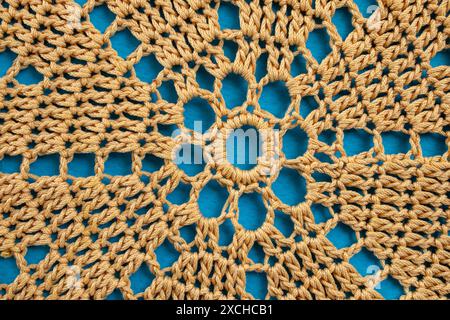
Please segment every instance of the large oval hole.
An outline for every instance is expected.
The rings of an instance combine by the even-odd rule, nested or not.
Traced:
[[[235,73],[229,73],[222,81],[222,88],[221,92],[227,108],[231,109],[244,103],[246,99],[248,86],[247,82],[242,76]]]
[[[266,218],[267,209],[265,207],[261,195],[257,193],[244,193],[239,199],[239,204],[238,202],[239,210],[239,217],[238,221],[245,229],[250,230],[255,230],[259,228],[264,222]]]
[[[215,120],[215,115],[214,111],[209,104],[205,99],[199,97],[195,97],[188,102],[184,105],[184,122],[186,127],[197,132],[202,133],[206,131],[211,127]]]
[[[181,170],[182,170],[189,176],[194,176],[198,174],[204,170],[205,166],[204,158],[203,153],[201,146],[193,144],[183,144],[178,151],[175,160],[175,162]]]
[[[306,181],[296,170],[288,168],[283,168],[279,174],[278,178],[272,185],[272,189],[277,197],[285,204],[291,206],[297,205],[305,200],[306,192]]]
[[[228,193],[226,189],[219,184],[216,180],[211,180],[206,184],[200,192],[198,202],[200,211],[202,215],[208,218],[212,218],[219,217],[221,213],[226,201],[228,197]]]
[[[281,81],[274,81],[276,82],[271,82],[264,86],[259,100],[259,104],[261,108],[271,113],[276,117],[280,118],[284,117],[285,113],[289,106],[291,99],[285,82]]]

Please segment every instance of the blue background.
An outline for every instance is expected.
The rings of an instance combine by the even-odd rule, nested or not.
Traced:
[[[286,203],[298,203],[306,192],[306,184],[290,170],[284,170],[279,183],[274,185],[274,191]],[[254,213],[265,210],[259,194],[244,195],[239,202],[240,214],[239,223],[249,229],[257,229],[265,218]],[[260,103],[272,109],[267,109],[275,115],[279,114],[290,101],[286,90],[275,84],[263,93]],[[345,133],[344,145],[347,155],[353,155],[368,150],[373,145],[371,136],[362,131],[354,130]],[[227,105],[239,105],[245,98],[248,84],[237,77],[224,81],[222,93]],[[295,157],[304,153],[307,147],[308,137],[300,130],[287,133],[284,142],[284,147],[287,157]],[[323,30],[316,30],[309,37],[307,46],[319,62],[329,53],[328,36]],[[224,197],[222,188],[212,185],[204,192],[199,201],[200,209],[207,206],[210,212],[220,212]],[[383,134],[383,143],[386,153],[405,153],[410,149],[408,136],[392,132]],[[121,57],[126,58],[140,43],[126,30],[111,38],[111,43]],[[442,155],[446,150],[445,137],[433,134],[421,136],[422,147],[424,156]],[[93,176],[94,155],[90,154],[77,156],[69,165],[69,173],[75,176]],[[162,67],[152,55],[143,59],[135,68],[138,77],[144,81],[152,81]],[[106,172],[112,175],[125,175],[131,173],[130,165],[131,161],[130,154],[117,154],[111,156]],[[339,248],[348,246],[356,241],[354,232],[343,224],[340,224],[326,236]],[[31,171],[38,175],[57,175],[59,159],[57,155],[41,157],[32,165]],[[114,15],[103,5],[95,8],[89,19],[100,32],[104,32],[114,19]],[[194,120],[201,119],[211,125],[214,120],[214,113],[201,105],[202,101],[190,107],[185,115],[187,125],[192,126]],[[259,299],[265,298],[267,281],[263,274],[249,273],[247,277],[247,290]],[[349,260],[362,275],[367,274],[367,267],[371,265],[381,265],[371,252],[364,249]],[[150,284],[154,277],[144,264],[131,278],[132,288],[135,292],[142,292]],[[352,31],[351,14],[345,9],[339,9],[333,18],[333,22],[343,39]],[[225,5],[219,9],[219,22],[223,28],[239,28],[236,7]],[[11,283],[18,273],[14,258],[0,258],[0,283]],[[397,281],[389,277],[383,282],[379,291],[386,299],[396,299],[404,292]],[[158,260],[162,266],[167,266],[174,262],[178,254],[169,243],[164,243],[157,252]],[[16,78],[20,83],[27,85],[37,83],[44,78],[37,71],[30,67],[21,72]],[[0,172],[5,173],[19,172],[21,157],[5,156],[0,162]],[[43,259],[48,251],[48,247],[31,247],[26,257],[28,263],[36,263]],[[276,213],[276,225],[285,235],[292,234],[292,221],[281,213]],[[5,74],[16,56],[10,51],[0,52],[0,77]],[[312,208],[317,223],[323,222],[331,217],[328,209],[315,203]],[[189,191],[189,186],[180,186],[168,199],[173,203],[183,203]],[[431,66],[449,65],[449,51],[441,51],[431,61]],[[221,245],[230,241],[234,231],[231,223],[226,223],[221,230]],[[198,80],[202,87],[210,86],[212,78],[204,70],[200,70]],[[363,16],[368,17],[367,8],[377,1],[356,1]],[[232,59],[237,51],[231,44],[225,43],[225,54]],[[264,253],[256,247],[251,258],[255,261],[262,261]],[[265,61],[257,65],[257,79],[265,73]],[[304,60],[291,70],[298,73],[305,71]],[[173,95],[173,88],[163,93],[167,100],[177,100]],[[320,136],[321,141],[330,143],[334,139],[332,131],[329,136]],[[182,230],[183,237],[193,239],[193,230]],[[314,107],[314,100],[305,98],[305,109]],[[112,299],[122,299],[121,293],[117,290],[107,298]],[[202,168],[181,168],[188,173],[195,174]],[[157,167],[154,156],[147,165]],[[86,1],[76,1],[82,5]],[[245,169],[247,164],[240,166]]]

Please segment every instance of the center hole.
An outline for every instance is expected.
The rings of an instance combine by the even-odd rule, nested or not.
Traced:
[[[240,128],[233,129],[228,137],[226,141],[226,154],[228,162],[242,170],[249,170],[253,168],[257,165],[257,159],[262,155],[263,145],[263,140],[259,131],[253,126],[245,125]]]

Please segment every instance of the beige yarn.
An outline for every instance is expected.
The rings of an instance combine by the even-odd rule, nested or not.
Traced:
[[[267,276],[267,298],[290,299],[382,299],[367,276],[360,274],[348,260],[364,248],[373,253],[381,263],[380,281],[392,276],[404,289],[403,299],[448,299],[450,292],[450,201],[449,66],[430,67],[430,59],[448,46],[450,1],[382,0],[370,26],[351,0],[315,0],[275,0],[280,9],[274,13],[272,0],[232,0],[239,9],[240,30],[221,30],[218,21],[219,1],[173,0],[124,0],[88,1],[81,9],[79,25],[70,23],[76,3],[68,0],[0,0],[0,52],[9,49],[18,56],[0,81],[0,127],[0,159],[7,155],[22,155],[20,173],[0,173],[0,256],[14,257],[20,273],[11,284],[0,284],[1,299],[104,299],[118,288],[125,299],[253,299],[246,289],[246,273],[254,270]],[[188,177],[171,159],[177,141],[160,133],[157,124],[175,124],[184,129],[183,107],[193,96],[207,99],[216,114],[215,130],[251,123],[258,127],[280,128],[281,135],[298,124],[309,136],[307,153],[293,160],[280,153],[281,166],[295,169],[307,182],[306,201],[292,207],[281,202],[270,186],[278,177],[240,171],[229,164],[210,163],[196,177]],[[255,231],[248,231],[238,223],[238,199],[244,192],[259,192],[268,211],[263,225]],[[275,80],[285,81],[292,101],[284,117],[279,120],[257,103],[265,85]],[[203,186],[215,178],[230,194],[219,218],[205,218],[198,208],[198,198]],[[222,80],[231,72],[242,75],[249,84],[246,103],[229,110],[221,94]],[[347,156],[342,142],[346,131],[353,128],[363,129],[373,137],[374,148],[354,156]],[[305,44],[312,30],[325,27],[330,37],[331,52],[319,65]],[[77,153],[95,153],[95,176],[83,178],[71,177],[67,166]],[[103,166],[112,152],[132,153],[132,175],[107,176]],[[411,148],[407,154],[385,154],[381,133],[397,130],[409,135]],[[125,60],[111,47],[109,38],[126,27],[141,44]],[[30,175],[29,167],[39,156],[57,153],[60,157],[59,176]],[[446,136],[447,151],[442,156],[424,157],[419,139],[423,133],[435,133]],[[152,53],[164,68],[153,82],[147,83],[137,77],[133,66]],[[357,243],[338,250],[326,236],[340,222],[356,232]],[[89,12],[104,2],[116,18],[102,35],[89,21]],[[352,14],[354,31],[343,41],[331,20],[337,9],[346,6]],[[130,278],[144,263],[156,277],[143,293],[132,292]],[[154,251],[167,239],[181,255],[173,265],[162,270]],[[165,199],[181,182],[193,185],[189,202],[174,206]],[[15,80],[17,73],[31,64],[45,79],[28,87]],[[274,225],[274,210],[290,216],[294,224],[294,233],[287,238]],[[38,245],[49,246],[49,254],[35,266],[24,259],[28,248]],[[236,230],[229,246],[218,246],[219,226],[229,219]],[[215,78],[213,93],[201,88],[195,78],[201,65]],[[331,209],[333,218],[324,223],[316,223],[310,206],[317,202]],[[178,97],[176,104],[165,101],[158,90],[166,80],[173,80]],[[153,174],[142,169],[142,161],[147,153],[163,159],[165,164]],[[307,61],[307,72],[293,78],[290,65],[298,53]],[[257,83],[254,75],[258,58],[264,53],[268,54],[267,74]],[[312,95],[319,105],[304,119],[300,114],[301,99]],[[223,40],[233,40],[239,47],[233,62],[222,52]],[[262,247],[266,256],[264,263],[254,263],[247,255],[256,243]],[[189,244],[179,234],[182,226],[196,224],[195,240]],[[337,140],[330,146],[317,138],[324,130],[334,130]],[[311,176],[315,171],[331,176],[331,182],[318,182]],[[318,161],[318,153],[330,156],[331,163]],[[78,285],[70,285],[75,273],[79,273]],[[276,257],[274,265],[268,263],[268,257]]]

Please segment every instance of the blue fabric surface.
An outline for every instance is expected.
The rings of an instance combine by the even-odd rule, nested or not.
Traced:
[[[259,195],[249,195],[242,198],[239,203],[239,208],[242,213],[239,223],[250,229],[256,228],[262,223],[260,218],[255,219],[264,209]],[[278,188],[286,203],[300,203],[306,191],[304,182],[299,184],[299,178],[293,170],[287,170],[282,184],[273,186],[276,193]],[[364,132],[354,132],[345,135],[344,144],[347,155],[352,155],[370,149],[373,144],[372,137]],[[282,89],[266,90],[260,103],[274,110],[267,110],[277,115],[284,111],[289,102],[289,95]],[[131,155],[118,153],[111,156],[104,169],[111,175],[123,175],[131,173]],[[78,155],[69,166],[69,173],[78,177],[93,175],[94,155]],[[58,155],[39,157],[38,161],[31,165],[31,172],[38,175],[58,175]],[[408,136],[393,133],[383,136],[383,143],[387,153],[406,153],[409,149]],[[222,92],[228,107],[240,104],[245,98],[246,88],[236,87],[236,78],[225,84]],[[112,39],[112,46],[118,50],[119,55],[125,58],[137,46],[136,39],[128,32],[123,32]],[[348,227],[340,225],[327,236],[339,248],[347,246],[356,241],[353,231]],[[143,81],[151,80],[163,67],[151,56],[141,61],[136,67],[137,76],[142,76]],[[424,156],[443,154],[446,150],[445,141],[440,137],[431,135],[422,137]],[[247,290],[262,300],[267,289],[267,280],[262,274],[252,273],[247,276]],[[308,141],[306,134],[300,132],[298,136],[287,138],[284,145],[290,156],[295,157],[305,152]],[[327,55],[328,38],[323,32],[314,35],[308,43],[309,48],[314,56],[321,60]],[[351,262],[361,274],[370,274],[369,267],[380,264],[370,252],[363,252],[352,258]],[[17,275],[18,271],[13,258],[0,258],[0,283],[10,283]],[[103,33],[115,17],[102,5],[90,18],[97,29]],[[142,291],[151,283],[153,276],[145,265],[135,273],[131,279],[133,290]],[[208,193],[200,197],[200,207],[215,207],[220,210],[221,199],[225,196],[212,186],[207,188]],[[402,289],[397,282],[389,278],[383,282],[378,290],[385,298],[393,299],[402,294]],[[169,243],[164,243],[157,253],[159,262],[165,266],[170,265],[179,254]],[[352,29],[348,12],[340,11],[333,19],[341,37],[348,35]],[[220,11],[221,25],[229,28],[239,28],[239,21],[233,8],[225,7]],[[19,172],[21,157],[6,156],[0,162],[0,172],[5,173]],[[19,82],[26,84],[36,83],[42,80],[42,75],[30,68],[20,74]],[[15,56],[11,51],[0,52],[0,76],[5,74]],[[193,126],[193,120],[206,116],[205,120],[210,125],[214,119],[214,114],[202,114],[194,107],[186,116],[188,123]],[[43,246],[34,248],[28,252],[27,261],[39,261],[48,251],[48,247]],[[318,223],[325,221],[330,217],[326,208],[314,205],[313,210]],[[446,50],[438,54],[432,62],[432,66],[448,65],[450,56]],[[285,217],[277,220],[277,227],[284,232],[292,232],[292,222]],[[221,231],[224,236],[220,236],[221,241],[230,241],[234,228],[225,226]],[[181,190],[171,196],[170,202],[185,201],[186,191]],[[367,12],[371,1],[356,1],[365,17],[371,16]],[[257,74],[264,74],[264,64],[259,64]],[[115,292],[109,298],[116,299],[121,298],[120,292]],[[167,95],[173,95],[173,91],[168,88]],[[321,137],[320,139],[334,139],[331,137]],[[193,230],[182,230],[187,234]],[[209,84],[207,77],[204,83]],[[81,4],[86,1],[76,1]]]

